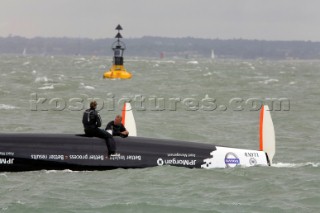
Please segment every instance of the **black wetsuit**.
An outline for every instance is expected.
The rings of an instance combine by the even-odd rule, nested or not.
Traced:
[[[127,135],[121,134],[121,132],[126,131],[126,129],[122,123],[119,124],[121,125],[116,125],[115,126],[114,121],[110,121],[107,125],[105,129],[106,130],[112,130],[112,135],[115,136],[119,136],[124,138],[129,136]]]
[[[83,117],[82,122],[84,127],[84,131],[86,135],[90,136],[97,137],[105,139],[108,150],[108,155],[113,154],[115,153],[116,149],[116,145],[112,135],[101,129],[98,127],[101,127],[101,118],[97,111],[95,109],[89,108],[91,109],[87,109],[83,114]]]

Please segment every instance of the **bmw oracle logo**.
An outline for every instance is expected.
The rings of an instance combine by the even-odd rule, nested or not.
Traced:
[[[232,167],[230,168],[236,167],[239,163],[240,165],[240,160],[234,153],[230,152],[226,154],[225,159],[225,163],[227,167]]]

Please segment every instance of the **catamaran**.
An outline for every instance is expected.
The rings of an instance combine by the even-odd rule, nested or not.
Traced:
[[[201,143],[184,141],[139,137],[137,135],[136,123],[132,111],[131,104],[126,102],[122,111],[123,122],[129,132],[129,137],[126,138],[114,137],[117,145],[117,153],[110,156],[107,155],[107,149],[104,139],[93,137],[88,137],[82,134],[35,134],[31,133],[27,134],[16,134],[10,133],[4,134],[0,134],[0,172],[30,171],[39,170],[64,170],[66,169],[78,171],[89,170],[107,170],[121,168],[142,168],[160,166],[174,166],[192,168],[204,168],[202,169],[237,167],[264,166],[271,166],[275,151],[275,137],[274,128],[269,109],[267,105],[263,106],[260,112],[260,150],[254,150],[243,149],[220,146],[209,143]]]

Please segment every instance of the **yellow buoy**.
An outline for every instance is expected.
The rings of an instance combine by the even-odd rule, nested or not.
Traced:
[[[114,37],[117,38],[117,41],[112,44],[112,50],[114,51],[113,64],[109,71],[105,72],[103,76],[103,78],[107,78],[116,79],[114,78],[123,79],[130,79],[132,76],[133,75],[125,70],[123,63],[124,62],[123,57],[124,50],[126,49],[124,42],[120,41],[120,37],[121,39],[122,37],[120,33],[120,30],[122,30],[122,28],[119,24],[116,28],[118,31],[117,35]]]
[[[132,76],[132,74],[126,71],[126,70],[123,65],[113,65],[110,70],[104,73],[103,77],[106,78],[115,78],[126,79],[130,79]]]

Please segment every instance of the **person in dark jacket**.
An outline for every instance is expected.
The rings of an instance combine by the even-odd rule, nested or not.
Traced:
[[[90,109],[84,110],[82,122],[84,127],[84,131],[87,136],[96,137],[102,138],[105,139],[108,150],[108,156],[112,155],[110,154],[115,154],[116,149],[116,145],[114,140],[111,134],[108,133],[102,129],[100,129],[102,123],[101,118],[98,112],[96,111],[97,103],[96,101],[92,101],[90,104]]]
[[[105,129],[107,132],[110,131],[109,133],[113,135],[113,136],[117,136],[124,137],[122,138],[128,137],[129,133],[121,122],[122,122],[122,116],[118,115],[117,115],[114,120],[109,122],[106,127]]]

